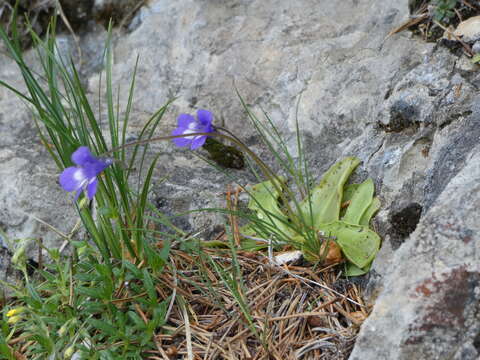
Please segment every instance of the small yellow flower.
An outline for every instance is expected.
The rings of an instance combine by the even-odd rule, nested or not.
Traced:
[[[6,314],[7,317],[12,317],[19,314],[23,313],[26,309],[25,307],[16,307],[18,308],[14,308],[8,311]]]

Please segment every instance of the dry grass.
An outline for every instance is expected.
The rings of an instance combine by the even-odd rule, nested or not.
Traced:
[[[229,359],[249,360],[272,359],[278,360],[301,359],[347,359],[351,351],[360,326],[368,315],[368,309],[362,300],[360,290],[352,283],[340,277],[340,268],[337,263],[317,270],[311,266],[277,265],[265,253],[220,249],[203,249],[196,255],[177,250],[171,252],[172,265],[161,280],[162,286],[156,288],[162,299],[180,297],[182,301],[171,304],[162,334],[156,336],[157,352],[148,354],[147,359],[179,359],[200,360]],[[229,186],[226,192],[227,208],[236,211],[240,189],[232,190]],[[237,217],[229,216],[229,223],[234,243],[239,249],[240,237]]]
[[[154,335],[155,350],[144,351],[141,358],[155,360],[187,359],[192,360],[240,360],[347,359],[351,351],[361,324],[369,315],[369,308],[363,303],[361,291],[353,282],[341,277],[342,266],[337,263],[321,268],[306,264],[277,265],[268,254],[260,251],[250,252],[241,250],[237,242],[239,234],[236,217],[230,215],[229,224],[235,249],[225,248],[209,248],[201,241],[186,252],[177,248],[178,242],[171,249],[168,263],[159,277],[155,279],[158,301],[169,302],[165,323]],[[149,317],[136,302],[138,297],[142,297],[147,293],[133,294],[123,283],[115,292],[113,303],[120,307],[130,303],[145,323],[149,323]],[[15,354],[16,359],[25,359],[23,354],[31,344],[21,333],[8,344],[24,343]],[[233,193],[228,189],[226,198],[234,197],[233,201],[227,201],[227,207],[234,210],[238,202],[239,189]],[[157,246],[162,247],[163,243],[160,239]],[[140,262],[139,268],[146,265]]]
[[[238,279],[238,292],[245,303],[252,320],[250,325],[237,300],[214,267],[220,266],[228,272],[235,272],[227,252],[222,253],[217,250],[206,250],[209,254],[195,256],[179,251],[172,251],[172,258],[176,259],[175,270],[167,272],[161,282],[163,286],[157,286],[158,293],[165,299],[172,295],[181,296],[185,301],[175,303],[169,314],[168,323],[156,337],[157,351],[146,355],[147,359],[283,359],[346,359],[350,352],[360,325],[368,315],[368,310],[363,304],[359,289],[353,284],[339,278],[338,271],[331,267],[315,271],[310,267],[272,265],[268,259],[259,253],[239,253],[237,260],[240,267],[242,280]],[[205,260],[209,256],[217,265]]]
[[[164,324],[154,335],[155,350],[145,350],[142,355],[143,359],[162,360],[186,359],[191,360],[240,360],[347,359],[351,351],[361,324],[368,317],[369,309],[363,302],[361,291],[353,282],[341,277],[342,266],[337,263],[321,268],[306,264],[279,265],[273,262],[267,253],[239,250],[237,218],[229,216],[233,242],[238,249],[220,248],[206,248],[204,243],[198,241],[198,247],[185,251],[175,248],[170,251],[169,261],[160,277],[155,279],[158,301],[169,302]],[[132,294],[123,282],[115,292],[112,303],[120,307],[130,303],[145,323],[149,323],[149,313],[145,313],[135,300],[147,293]],[[20,343],[19,351],[14,352],[15,359],[27,359],[23,354],[33,342],[21,334],[9,341],[10,347]],[[237,207],[239,190],[233,193],[228,189],[227,207],[233,210]],[[160,239],[157,246],[162,247],[163,243]],[[140,262],[139,269],[146,264]],[[70,288],[73,294],[73,282]]]

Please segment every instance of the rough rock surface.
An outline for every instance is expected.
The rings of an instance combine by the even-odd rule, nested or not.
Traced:
[[[287,138],[292,139],[298,98],[302,96],[297,116],[306,134],[306,147],[312,170],[318,176],[340,156],[355,155],[364,160],[358,176],[374,177],[383,206],[377,217],[376,226],[384,241],[369,278],[368,290],[374,311],[363,325],[351,359],[476,359],[480,355],[479,300],[480,293],[479,246],[479,204],[480,74],[479,69],[435,44],[428,44],[405,33],[386,38],[389,31],[408,17],[407,0],[294,1],[255,0],[203,1],[199,0],[151,1],[141,9],[133,21],[136,29],[127,34],[118,34],[115,49],[114,82],[126,90],[138,53],[137,88],[129,134],[133,139],[150,115],[172,96],[178,96],[159,132],[168,132],[174,127],[176,114],[206,107],[214,112],[216,120],[242,138],[256,151],[261,148],[236,96],[232,81],[249,104],[265,110]],[[57,171],[39,144],[30,115],[19,101],[0,89],[0,132],[8,135],[0,139],[2,185],[0,189],[0,221],[10,237],[44,237],[54,246],[56,237],[24,213],[35,215],[66,232],[75,220],[74,209],[55,184]],[[229,178],[218,174],[187,151],[176,150],[168,143],[157,143],[151,149],[161,153],[153,199],[160,210],[170,214],[221,204]],[[197,214],[179,219],[178,225],[190,230],[214,231],[220,218]],[[99,83],[98,57],[93,56],[85,78],[94,101]],[[0,57],[0,79],[21,84],[12,61]],[[85,44],[96,50],[99,36],[94,36]],[[120,91],[121,108],[127,102],[127,91]],[[238,175],[244,183],[251,178],[240,171]]]
[[[385,275],[384,289],[377,298],[373,312],[364,324],[351,359],[478,359],[479,351],[480,317],[480,247],[479,243],[480,225],[480,217],[477,208],[480,204],[480,181],[480,147],[477,145],[471,149],[467,162],[460,171],[453,176],[435,203],[422,218],[418,227],[408,240],[397,250]],[[474,122],[478,130],[480,113],[477,108],[476,119],[465,120]]]

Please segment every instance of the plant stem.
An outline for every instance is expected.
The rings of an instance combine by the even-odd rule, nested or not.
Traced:
[[[232,142],[238,146],[254,160],[259,166],[264,175],[270,180],[275,188],[279,192],[290,219],[298,224],[296,215],[289,203],[289,198],[287,197],[293,198],[294,195],[287,186],[286,190],[289,196],[285,196],[281,187],[282,182],[281,178],[252,151],[239,139],[229,132],[229,136],[218,132],[208,133],[198,132],[200,133],[193,133],[188,136],[209,136],[218,137]],[[123,149],[129,147],[147,144],[151,142],[169,140],[176,138],[184,138],[186,135],[171,135],[165,136],[153,137],[149,139],[135,141],[127,144],[121,145],[101,154],[101,157]]]

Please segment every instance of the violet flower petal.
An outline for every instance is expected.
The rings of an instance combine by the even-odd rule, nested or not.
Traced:
[[[204,128],[202,130],[202,132],[210,133],[214,132],[214,129],[212,125],[211,124],[204,126]]]
[[[59,178],[60,184],[65,191],[69,192],[80,189],[88,180],[86,175],[82,168],[76,167],[67,167],[62,173]]]
[[[190,144],[192,140],[189,138],[176,138],[172,139],[176,146],[183,147],[190,145]],[[184,133],[187,129],[182,128],[178,128],[174,130],[173,129],[172,135],[183,135]]]
[[[178,138],[173,140],[176,146],[181,147],[185,147],[190,145],[192,141],[192,140],[184,138]]]
[[[180,128],[188,128],[191,123],[194,122],[195,122],[195,118],[192,115],[188,114],[180,114],[177,119],[179,129]]]
[[[208,127],[210,127],[213,119],[213,115],[210,111],[202,109],[198,109],[200,110],[197,110],[197,118],[200,124],[201,124],[207,128]]]
[[[90,199],[88,200],[92,200],[97,191],[98,181],[95,177],[94,180],[90,182],[87,186],[87,197]]]
[[[94,159],[94,161],[85,164],[84,167],[86,171],[88,176],[90,179],[96,176],[106,169],[111,163],[112,162],[107,162],[103,160],[99,159]]]
[[[72,162],[76,164],[77,165],[82,166],[87,163],[96,161],[96,159],[92,154],[89,149],[85,146],[80,146],[73,154],[72,152],[71,158]]]
[[[206,141],[207,136],[196,136],[191,142],[191,150],[194,150],[202,146],[203,146]]]
[[[69,167],[65,169],[59,177],[59,181],[63,189],[69,192],[76,191],[75,199],[76,201],[83,191],[85,192],[87,197],[92,200],[97,190],[98,181],[97,176],[109,166],[113,163],[113,159],[99,159],[94,156],[87,147],[82,146],[73,153],[71,157],[72,161],[78,166],[74,167]]]
[[[178,118],[177,117],[178,124],[177,128],[171,134],[176,136],[181,135],[185,135],[184,137],[172,139],[175,144],[180,147],[190,146],[192,150],[194,150],[202,146],[205,142],[208,136],[209,135],[189,135],[196,133],[210,133],[214,131],[214,129],[212,125],[213,115],[210,111],[202,109],[198,109],[196,118],[188,114],[180,114]]]

